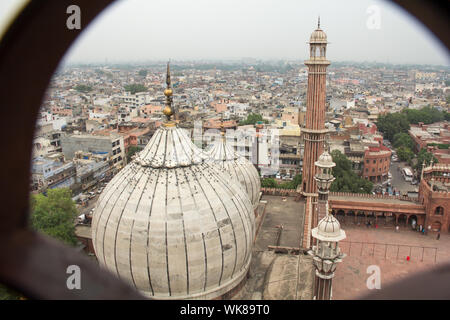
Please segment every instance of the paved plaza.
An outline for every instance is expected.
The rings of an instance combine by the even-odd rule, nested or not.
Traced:
[[[367,273],[367,268],[372,265],[380,266],[381,276],[381,288],[391,283],[416,273],[420,276],[421,272],[427,271],[441,263],[450,261],[450,233],[441,233],[440,240],[436,240],[437,233],[433,232],[425,236],[406,227],[400,229],[398,233],[392,228],[368,228],[364,226],[344,225],[343,228],[348,236],[340,245],[343,252],[347,254],[342,263],[337,267],[336,274],[333,284],[333,299],[357,299],[369,293],[366,283],[371,274]],[[406,261],[409,255],[410,260]]]

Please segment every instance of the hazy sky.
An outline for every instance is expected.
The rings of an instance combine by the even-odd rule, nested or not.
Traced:
[[[450,59],[446,48],[427,30],[420,23],[396,6],[386,1],[362,0],[191,0],[121,0],[108,7],[85,31],[66,56],[68,62],[113,62],[158,60],[236,59],[247,57],[263,59],[305,59],[308,53],[307,42],[311,33],[317,27],[317,16],[320,15],[322,29],[327,33],[329,43],[327,57],[332,61],[372,61],[396,63],[440,64],[449,65]],[[4,20],[11,8],[23,0],[0,0],[0,20]],[[376,13],[367,11],[374,5],[379,9],[379,28],[368,28],[368,19],[376,24]]]

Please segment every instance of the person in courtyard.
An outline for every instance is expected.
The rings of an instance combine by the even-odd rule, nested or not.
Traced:
[[[440,231],[438,231],[437,238],[438,241],[440,238]]]

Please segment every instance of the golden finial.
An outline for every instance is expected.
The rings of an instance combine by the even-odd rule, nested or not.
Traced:
[[[174,114],[172,106],[172,97],[173,91],[171,87],[170,70],[170,60],[167,64],[166,79],[166,88],[164,91],[164,95],[166,96],[166,100],[165,107],[163,110],[163,114],[167,117],[167,122],[163,125],[167,127],[175,126],[175,122],[171,121],[171,116]]]

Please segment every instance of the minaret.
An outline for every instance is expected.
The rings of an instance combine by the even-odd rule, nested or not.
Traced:
[[[304,62],[308,69],[307,106],[305,127],[302,130],[304,145],[303,172],[302,192],[306,199],[304,238],[303,247],[310,248],[310,241],[311,229],[317,225],[318,220],[315,206],[318,195],[316,182],[314,179],[316,172],[315,163],[323,151],[325,138],[328,131],[325,127],[326,78],[326,69],[330,63],[326,58],[327,36],[320,28],[320,16],[317,29],[311,35],[309,43],[310,47],[310,58]]]
[[[313,257],[313,262],[316,270],[315,274],[314,289],[314,300],[330,300],[332,297],[332,281],[337,264],[340,263],[345,256],[340,250],[338,242],[346,238],[345,231],[340,228],[340,224],[334,216],[330,213],[333,211],[329,208],[328,195],[331,184],[334,180],[332,173],[332,169],[335,165],[330,154],[326,150],[319,158],[316,164],[319,172],[314,176],[318,186],[319,197],[318,202],[318,212],[321,219],[318,223],[316,228],[312,229],[312,234],[313,240],[312,248],[309,252]]]

